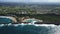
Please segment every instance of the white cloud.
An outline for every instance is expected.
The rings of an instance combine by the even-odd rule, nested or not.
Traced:
[[[60,2],[60,0],[48,0],[48,2]]]
[[[6,2],[60,2],[60,0],[0,0],[1,2],[5,1]]]

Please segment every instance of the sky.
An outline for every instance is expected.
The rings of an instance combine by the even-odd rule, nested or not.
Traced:
[[[51,3],[60,3],[60,0],[0,0],[0,2],[39,2],[44,3],[42,2]]]

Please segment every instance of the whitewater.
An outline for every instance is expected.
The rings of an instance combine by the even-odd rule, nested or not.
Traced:
[[[7,34],[12,34],[10,33],[17,34],[60,34],[60,25],[48,24],[0,24],[0,33],[2,34],[6,33]]]

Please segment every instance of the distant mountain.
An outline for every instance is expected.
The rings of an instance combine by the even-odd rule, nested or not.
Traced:
[[[24,5],[26,3],[0,3],[0,6],[17,6]]]
[[[27,5],[42,5],[47,6],[45,5],[50,6],[60,6],[60,4],[48,3],[21,3],[23,2],[19,3],[13,3],[9,2],[11,3],[7,2],[2,2],[4,3],[0,2],[0,6],[16,6]]]

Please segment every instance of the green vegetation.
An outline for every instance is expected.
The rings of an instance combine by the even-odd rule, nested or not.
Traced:
[[[28,16],[32,18],[40,19],[45,21],[46,22],[60,22],[60,16],[54,15],[47,15],[45,14],[41,15],[43,14],[40,14],[36,15],[21,15],[21,17],[24,16],[22,17],[27,16]]]
[[[15,14],[17,16],[17,19],[19,17],[29,16],[33,18],[41,19],[45,21],[49,21],[49,22],[60,22],[60,16],[57,16],[57,15],[44,15],[46,13],[47,14],[47,13],[50,13],[53,12],[53,13],[60,13],[59,11],[60,11],[60,9],[53,9],[52,10],[50,9],[50,12],[46,12],[44,13],[44,11],[39,11],[38,9],[32,9],[28,7],[18,7],[18,6],[0,6],[0,16],[2,14],[4,15],[4,14]],[[42,15],[39,12],[41,12],[41,13],[44,14]],[[21,14],[23,14],[21,15]],[[36,11],[37,10],[37,11]],[[37,12],[38,12],[38,13]],[[28,14],[28,15],[27,15]],[[38,15],[39,14],[39,15]]]
[[[26,8],[19,7],[15,6],[17,7],[10,6],[12,7],[8,6],[1,6],[0,9],[0,14],[25,14],[26,13],[30,14],[34,11],[30,9],[25,7]],[[3,11],[3,12],[2,13],[2,11]]]

